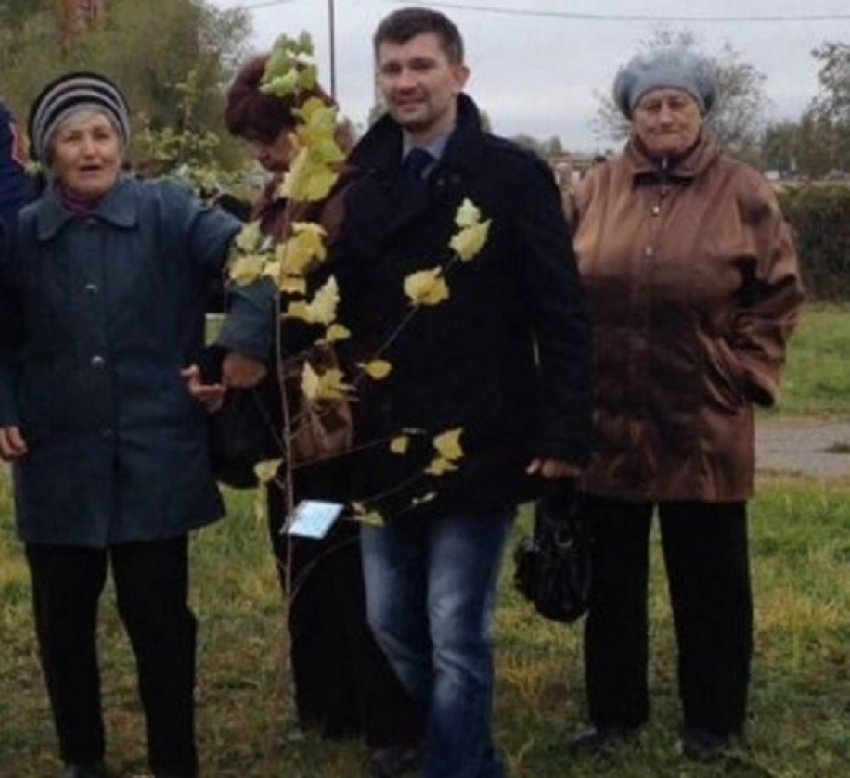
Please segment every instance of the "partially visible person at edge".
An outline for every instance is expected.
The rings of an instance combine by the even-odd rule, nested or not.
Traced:
[[[393,370],[386,379],[364,386],[353,406],[357,454],[353,464],[353,494],[384,517],[385,527],[364,526],[361,537],[370,625],[402,680],[428,714],[421,769],[423,776],[504,776],[493,738],[494,662],[492,624],[498,574],[517,505],[541,491],[550,480],[575,478],[590,456],[589,330],[584,298],[557,189],[549,168],[529,153],[483,130],[478,107],[463,91],[469,75],[461,35],[453,22],[438,11],[412,7],[393,12],[378,25],[373,41],[378,85],[388,110],[355,146],[348,161],[358,172],[347,198],[343,232],[331,259],[341,288],[340,320],[352,330],[353,362],[368,360],[381,347]],[[435,307],[423,306],[399,329],[411,309],[404,278],[449,260],[457,210],[467,197],[492,225],[480,254],[446,269],[449,297]],[[432,435],[460,427],[463,453],[455,471],[440,477],[422,474],[433,457]],[[409,448],[403,456],[369,443],[388,439],[404,430],[426,430],[428,435],[409,434]],[[429,163],[419,173],[410,168],[417,157]]]
[[[199,774],[194,721],[196,620],[187,603],[187,532],[221,518],[224,506],[211,473],[206,409],[186,389],[204,341],[204,303],[210,278],[220,276],[239,222],[223,212],[203,207],[188,190],[173,182],[142,183],[120,173],[130,140],[130,110],[116,85],[96,73],[69,73],[48,84],[34,101],[28,123],[33,155],[48,169],[48,186],[40,197],[21,211],[16,244],[3,263],[0,311],[0,454],[13,465],[17,527],[30,569],[36,634],[66,778],[96,778],[107,775],[96,635],[98,601],[110,567],[120,615],[133,645],[146,724],[149,768],[157,778],[189,777]],[[219,339],[228,352],[224,370],[227,385],[244,387],[260,379],[271,345],[273,295],[270,283],[234,291],[233,308]]]
[[[0,97],[0,219],[8,224],[14,223],[20,208],[34,196],[34,187],[26,172],[26,160],[23,139],[14,117]]]
[[[709,62],[682,48],[660,48],[633,59],[617,73],[613,91],[616,103],[633,128],[622,155],[594,167],[576,189],[574,245],[589,297],[596,354],[594,375],[596,450],[581,482],[593,538],[591,602],[585,625],[585,683],[592,729],[575,737],[574,749],[596,753],[635,735],[648,720],[648,543],[652,514],[658,514],[678,648],[678,681],[683,714],[682,752],[689,758],[708,761],[724,757],[744,733],[753,642],[753,610],[747,538],[747,503],[754,490],[754,407],[774,404],[788,341],[803,299],[795,249],[773,193],[758,171],[720,151],[703,121],[716,101],[717,84]]]
[[[371,770],[374,776],[398,776],[413,763],[421,737],[421,715],[377,645],[367,623],[358,525],[351,521],[339,521],[324,540],[292,539],[281,533],[289,509],[281,485],[274,481],[268,488],[269,532],[283,594],[289,594],[288,622],[291,666],[294,678],[297,715],[302,728],[330,738],[345,738],[363,734],[371,755]],[[343,198],[351,178],[345,170],[326,201],[292,204],[276,193],[297,151],[293,137],[298,118],[294,112],[312,97],[331,105],[332,101],[320,86],[284,98],[264,94],[260,89],[268,56],[259,56],[244,62],[227,92],[225,119],[229,132],[248,140],[253,156],[272,177],[254,206],[252,218],[259,219],[263,233],[280,243],[290,237],[292,223],[308,221],[321,224],[327,232],[326,245],[333,249],[344,214]],[[323,463],[300,466],[294,473],[295,503],[303,499],[337,500],[347,476],[347,457],[338,457]],[[281,331],[282,358],[307,348],[318,333],[289,319]],[[293,590],[288,593],[288,574]]]

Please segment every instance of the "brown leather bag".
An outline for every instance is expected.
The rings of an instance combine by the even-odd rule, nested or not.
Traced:
[[[318,372],[340,367],[340,362],[332,346],[324,344],[312,347],[303,358],[285,370],[292,406],[290,410],[291,433],[290,446],[294,462],[302,465],[316,462],[345,453],[351,448],[353,440],[353,421],[350,402],[344,399],[333,401],[311,402],[304,394],[301,387],[301,378],[305,360],[309,362]]]

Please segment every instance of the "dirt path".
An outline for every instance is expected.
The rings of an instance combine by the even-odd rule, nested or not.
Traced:
[[[758,419],[756,430],[757,471],[766,474],[797,474],[831,479],[850,478],[850,421],[825,421],[808,419],[790,420]]]

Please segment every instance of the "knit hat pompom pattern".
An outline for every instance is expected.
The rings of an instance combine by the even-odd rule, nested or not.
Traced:
[[[81,71],[66,74],[49,83],[36,98],[30,112],[28,124],[31,153],[34,160],[46,161],[48,145],[59,126],[74,113],[81,109],[98,109],[106,112],[118,130],[124,148],[128,148],[131,132],[130,114],[125,98],[115,84],[102,75],[91,72]]]
[[[613,97],[616,104],[625,117],[631,120],[634,107],[642,96],[653,89],[664,88],[680,89],[691,95],[698,103],[703,114],[709,113],[716,101],[716,77],[714,69],[709,60],[682,46],[674,46],[655,49],[635,56],[618,72],[613,85]]]

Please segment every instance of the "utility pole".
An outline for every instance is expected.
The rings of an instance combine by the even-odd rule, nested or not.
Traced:
[[[328,0],[328,20],[329,42],[330,91],[331,95],[335,100],[337,95],[336,84],[336,73],[335,28],[335,4],[334,0]]]

